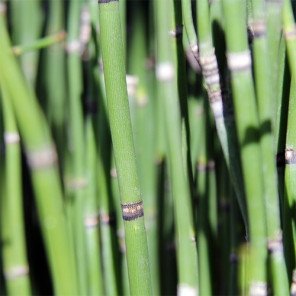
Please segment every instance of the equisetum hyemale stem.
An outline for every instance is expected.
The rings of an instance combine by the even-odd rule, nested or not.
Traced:
[[[296,58],[295,60],[296,54],[295,50],[296,46],[296,29],[293,12],[292,7],[292,5],[289,0],[284,0],[283,11],[283,31],[287,46],[287,47],[289,62],[290,67],[293,79],[296,79]]]
[[[21,168],[21,159],[20,138],[17,127],[16,122],[8,92],[2,84],[0,78],[0,85],[2,96],[2,108],[4,115],[4,126],[5,130],[4,134],[5,152],[5,185],[1,211],[1,221],[2,225],[1,238],[3,242],[3,258],[4,276],[6,280],[8,293],[12,295],[17,295],[21,290],[24,295],[31,295],[29,267],[26,252],[25,230],[24,219],[22,194],[23,192],[21,179],[22,175]]]
[[[215,121],[217,131],[225,159],[235,191],[245,223],[246,232],[247,230],[247,214],[243,184],[236,134],[235,126],[232,109],[232,102],[230,101],[230,97],[226,96],[223,98],[222,94],[219,69],[212,38],[212,31],[210,19],[210,8],[207,0],[199,0],[197,4],[198,34],[199,40],[199,59],[202,70],[202,72],[206,85],[209,101]]]
[[[275,153],[274,144],[273,131],[272,127],[274,110],[272,110],[273,104],[272,95],[270,85],[272,85],[270,73],[272,69],[271,67],[267,36],[266,17],[265,13],[266,9],[265,1],[259,0],[252,0],[252,14],[249,23],[253,33],[253,45],[254,67],[256,86],[256,92],[258,103],[258,110],[260,125],[260,141],[262,153],[262,162],[264,178],[264,190],[267,228],[268,246],[270,258],[271,273],[274,293],[277,295],[289,294],[288,279],[284,257],[280,216],[278,189],[278,184],[276,168],[276,164],[274,158]]]
[[[295,101],[296,103],[296,98],[295,94],[296,84],[292,77],[291,87],[289,101],[289,109],[287,126],[286,143],[285,151],[281,155],[279,159],[280,165],[284,166],[285,170],[285,198],[283,202],[283,236],[285,245],[286,253],[286,258],[288,266],[288,270],[291,275],[291,270],[295,268],[296,233],[295,225],[293,222],[291,223],[293,215],[293,209],[296,198],[296,193],[294,185],[294,181],[296,173],[296,143],[294,134],[294,130],[296,126],[296,118],[295,114],[296,108]]]
[[[130,288],[131,295],[151,295],[151,284],[149,266],[148,251],[146,233],[144,223],[144,214],[135,158],[135,153],[133,142],[132,132],[127,93],[125,63],[125,57],[123,44],[118,1],[112,0],[99,0],[99,9],[100,36],[103,64],[106,92],[110,126],[114,150],[115,161],[118,177],[122,207],[122,216],[124,221],[127,259]]]
[[[193,214],[191,209],[189,183],[187,176],[186,165],[186,159],[183,152],[184,150],[182,135],[182,123],[180,107],[179,94],[178,84],[177,53],[177,37],[180,37],[178,26],[174,18],[179,11],[174,11],[174,1],[169,2],[154,0],[156,19],[157,59],[156,73],[158,97],[162,105],[165,129],[166,151],[169,173],[172,189],[174,208],[174,216],[176,220],[177,259],[178,265],[178,295],[197,295],[198,291],[198,286],[197,253],[195,239],[195,234],[193,224]],[[176,31],[176,35],[171,33]]]
[[[227,57],[228,67],[231,73],[231,81],[234,99],[235,116],[240,148],[240,153],[247,204],[249,219],[250,247],[249,267],[250,271],[248,294],[252,295],[267,295],[266,272],[267,249],[266,232],[266,224],[264,200],[264,193],[261,155],[259,137],[259,126],[256,102],[251,70],[251,56],[248,45],[244,2],[239,0],[223,0],[223,9],[225,20],[225,28],[227,51]]]
[[[50,136],[49,130],[44,117],[37,103],[37,99],[27,85],[22,75],[11,49],[8,33],[6,28],[4,12],[1,8],[2,2],[0,2],[0,34],[1,38],[0,49],[0,75],[1,85],[5,85],[11,101],[18,126],[20,127],[20,135],[24,142],[27,160],[31,172],[33,187],[35,194],[37,207],[46,248],[55,290],[57,294],[64,295],[69,294],[73,295],[77,293],[76,278],[76,272],[74,262],[74,254],[71,246],[67,228],[63,203],[63,198],[57,166],[56,152]]]
[[[193,54],[194,57],[197,61],[198,57],[198,47],[197,38],[194,26],[192,13],[191,2],[190,0],[183,0],[181,1],[182,5],[182,14],[186,35],[187,39],[188,37],[188,43],[189,47],[185,50],[190,50]]]

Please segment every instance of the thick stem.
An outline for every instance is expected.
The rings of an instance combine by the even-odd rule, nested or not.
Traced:
[[[251,57],[248,46],[244,1],[237,0],[223,0],[223,6],[225,21],[225,27],[227,50],[227,56],[228,66],[231,72],[231,79],[234,98],[235,116],[238,133],[242,165],[243,177],[245,188],[249,219],[250,239],[250,280],[248,293],[255,296],[258,291],[264,295],[267,293],[266,276],[267,243],[266,238],[266,224],[264,200],[264,194],[262,168],[262,162],[259,138],[259,126],[255,94],[251,72]]]
[[[118,176],[122,207],[122,214],[124,222],[127,258],[131,295],[151,295],[151,285],[149,265],[147,241],[144,223],[144,213],[136,165],[129,108],[128,103],[124,52],[121,27],[120,23],[119,6],[118,1],[103,0],[99,2],[100,37],[104,70],[106,92],[110,126],[114,150],[115,160]]]

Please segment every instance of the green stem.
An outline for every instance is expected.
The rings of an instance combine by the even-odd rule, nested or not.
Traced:
[[[73,212],[73,221],[74,237],[78,274],[80,290],[80,294],[88,294],[87,273],[87,259],[85,238],[86,234],[83,224],[84,208],[84,196],[87,185],[85,178],[85,146],[83,117],[81,100],[82,90],[82,68],[80,56],[82,43],[80,39],[81,28],[82,22],[79,21],[82,13],[82,1],[71,1],[69,9],[67,47],[68,51],[67,64],[67,76],[69,88],[69,117],[69,149],[70,157],[71,175],[66,184],[70,193],[69,198],[73,198],[72,208]]]
[[[65,40],[66,34],[64,31],[60,31],[62,32],[55,33],[51,35],[41,38],[29,44],[16,45],[12,47],[12,50],[15,55],[18,56],[25,54],[27,52],[33,51],[49,47],[56,44],[57,43],[63,42]]]
[[[194,26],[192,13],[191,0],[183,0],[181,1],[182,7],[182,16],[184,24],[186,34],[189,42],[188,44],[189,48],[186,50],[191,50],[193,54],[195,59],[198,59],[198,49],[197,38]]]
[[[149,75],[154,75],[154,72],[147,73],[146,60],[148,45],[146,39],[146,32],[145,13],[146,3],[135,2],[131,10],[133,14],[131,42],[129,48],[128,65],[129,63],[129,75],[127,80],[130,105],[134,105],[134,111],[131,115],[132,119],[132,124],[138,168],[140,185],[142,190],[143,198],[145,205],[145,223],[147,235],[153,294],[160,295],[159,284],[158,232],[158,222],[156,182],[156,167],[154,159],[155,155],[155,148],[154,137],[155,123],[151,119],[154,115],[154,103],[149,86]]]
[[[225,28],[227,51],[228,66],[231,72],[231,81],[234,98],[235,116],[238,133],[242,165],[243,177],[245,188],[249,219],[250,239],[250,280],[248,293],[252,294],[256,293],[257,289],[265,293],[267,288],[266,281],[266,265],[267,253],[266,230],[266,223],[264,201],[264,194],[262,168],[262,163],[259,139],[259,126],[256,102],[251,71],[251,58],[248,46],[245,11],[244,1],[238,0],[223,0],[223,6],[225,21]]]
[[[11,3],[12,27],[13,28],[12,35],[12,39],[13,43],[20,44],[29,44],[40,38],[42,25],[42,18],[41,1],[39,0],[22,1],[16,0],[12,0]],[[38,52],[32,52],[20,57],[21,66],[27,80],[33,87],[35,84],[37,74],[38,58],[39,60]]]
[[[191,207],[189,184],[187,177],[186,166],[187,159],[184,157],[182,144],[181,117],[180,103],[178,93],[178,81],[176,60],[177,52],[177,42],[174,38],[179,38],[178,29],[174,20],[174,4],[172,0],[169,5],[164,1],[155,1],[156,24],[157,58],[156,70],[158,97],[162,101],[164,113],[163,115],[164,119],[168,160],[174,203],[174,210],[176,225],[177,253],[178,271],[178,294],[188,293],[197,294],[197,254],[195,240],[195,234],[193,224],[193,215]]]
[[[64,22],[63,18],[64,10],[64,6],[62,0],[50,1],[48,24],[46,29],[48,36],[31,45],[36,47],[53,45],[45,49],[45,87],[46,109],[46,114],[52,130],[59,156],[63,161],[63,155],[65,152],[65,118],[66,112],[65,113],[66,96],[67,98],[65,85],[66,85],[65,69],[66,65],[65,60],[64,43],[57,43],[58,40],[63,41],[67,35],[64,32]]]
[[[4,275],[5,275],[8,294],[15,295],[22,291],[22,294],[27,295],[31,294],[28,260],[27,261],[24,227],[24,218],[22,201],[21,162],[20,139],[16,124],[10,99],[4,85],[1,85],[2,91],[2,105],[3,109],[5,130],[4,134],[6,150],[5,161],[5,195],[3,195],[2,221],[3,227],[3,251]]]
[[[238,149],[235,125],[233,115],[231,111],[232,107],[231,97],[225,97],[223,102],[221,87],[220,77],[215,49],[213,45],[213,41],[210,17],[210,10],[208,1],[204,0],[199,0],[197,3],[197,10],[198,28],[200,60],[201,67],[207,90],[210,104],[214,117],[217,131],[225,159],[240,207],[244,219],[246,232],[248,228],[247,213],[242,176],[242,171],[239,158],[239,153]]]
[[[277,173],[276,171],[274,141],[272,125],[274,110],[271,109],[274,100],[272,100],[270,72],[271,72],[269,51],[268,46],[268,41],[266,31],[266,19],[265,10],[266,12],[265,2],[261,0],[252,0],[253,14],[250,23],[254,36],[253,44],[254,58],[254,66],[259,117],[260,121],[260,132],[261,134],[260,141],[262,153],[262,160],[264,179],[264,187],[265,203],[267,223],[267,233],[271,264],[272,276],[272,283],[276,283],[277,279],[281,279],[281,285],[274,285],[274,292],[276,295],[289,294],[288,282],[288,278],[284,259],[280,215]]]
[[[119,5],[118,1],[103,0],[99,2],[100,37],[104,70],[106,92],[110,126],[114,150],[115,160],[118,177],[121,198],[123,219],[124,221],[127,259],[130,287],[131,295],[151,295],[151,284],[149,266],[148,251],[146,233],[144,223],[144,213],[136,165],[129,108],[128,103],[124,52],[119,13]]]
[[[30,168],[37,206],[48,257],[53,279],[54,286],[57,294],[76,294],[77,292],[74,257],[69,239],[63,204],[63,199],[56,161],[56,154],[45,119],[37,103],[37,99],[26,85],[16,61],[11,51],[11,47],[5,24],[4,14],[0,11],[0,34],[1,38],[0,49],[0,74],[1,84],[4,84],[9,93],[18,125],[20,128],[20,134],[23,139],[28,163]]]

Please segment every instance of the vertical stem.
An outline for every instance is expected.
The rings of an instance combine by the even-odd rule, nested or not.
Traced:
[[[71,247],[66,222],[60,181],[57,166],[56,152],[50,136],[49,130],[44,117],[37,103],[37,99],[32,92],[27,86],[21,74],[16,61],[13,56],[5,24],[4,11],[0,9],[0,34],[1,38],[0,49],[0,74],[1,84],[4,84],[9,93],[18,125],[20,128],[20,134],[23,139],[26,152],[27,160],[31,173],[38,211],[53,279],[54,287],[57,294],[77,294],[76,278],[73,249]]]
[[[174,204],[174,210],[176,226],[177,251],[178,279],[178,295],[183,295],[187,293],[197,294],[197,254],[195,240],[195,234],[193,226],[193,215],[191,207],[190,191],[188,182],[184,156],[182,148],[181,117],[180,104],[178,94],[178,81],[176,59],[174,55],[176,52],[176,41],[171,36],[180,37],[180,33],[178,28],[171,26],[175,25],[173,1],[155,1],[157,50],[157,54],[156,77],[158,81],[158,97],[163,103],[165,129],[168,158],[168,165],[170,173]]]
[[[155,148],[154,137],[155,124],[153,120],[154,103],[151,91],[149,91],[150,86],[149,81],[149,75],[155,74],[151,71],[147,73],[146,59],[148,51],[147,31],[146,24],[145,8],[147,8],[147,4],[138,1],[133,3],[131,9],[133,21],[132,22],[132,34],[130,38],[129,53],[128,57],[129,73],[133,76],[129,76],[128,83],[128,91],[131,102],[134,106],[134,113],[132,119],[133,131],[140,183],[143,196],[143,200],[145,204],[145,223],[147,235],[153,294],[160,295],[159,286],[159,269],[158,246],[158,222],[156,182]]]
[[[287,272],[284,259],[281,228],[279,202],[278,189],[278,183],[276,170],[273,131],[272,127],[274,110],[271,109],[273,100],[270,86],[271,84],[270,74],[271,70],[270,57],[268,47],[268,41],[266,31],[266,17],[265,13],[266,9],[265,2],[260,0],[252,0],[253,9],[250,24],[254,37],[253,43],[254,59],[254,66],[258,107],[260,126],[260,141],[262,153],[262,160],[264,179],[264,191],[266,212],[268,244],[270,255],[272,275],[272,283],[275,283],[278,278],[281,278],[281,285],[276,285],[273,287],[281,289],[273,292],[278,295],[289,293]]]
[[[219,72],[217,58],[213,44],[213,40],[210,17],[210,8],[207,0],[199,0],[197,3],[197,11],[198,29],[199,43],[200,63],[202,68],[202,72],[206,85],[210,104],[215,121],[216,128],[223,152],[223,153],[231,178],[244,220],[246,229],[247,229],[247,214],[244,190],[237,141],[235,125],[233,115],[231,98],[228,96],[222,97],[221,84],[221,80]]]
[[[182,7],[182,16],[184,24],[186,34],[186,38],[187,36],[189,43],[188,41],[189,48],[185,50],[191,50],[195,59],[197,60],[198,58],[198,49],[197,38],[194,26],[193,19],[191,3],[191,0],[183,0],[181,1]]]
[[[13,38],[12,37],[13,42],[18,44],[29,43],[40,37],[42,25],[42,20],[41,1],[37,0],[23,1],[15,0],[11,0],[12,10],[12,26],[13,30],[12,34]],[[38,58],[39,52],[32,52],[25,55],[20,58],[21,64],[22,69],[25,74],[26,79],[34,88],[37,74]]]
[[[8,92],[5,89],[5,85],[1,85],[2,91],[2,105],[4,116],[4,125],[5,129],[4,136],[6,150],[5,161],[5,193],[3,196],[2,220],[3,228],[3,253],[4,275],[5,275],[8,294],[15,295],[22,291],[22,294],[27,295],[31,294],[29,271],[29,267],[26,252],[26,248],[24,228],[23,201],[22,202],[21,162],[20,139]]]
[[[103,0],[99,2],[99,6],[100,36],[103,62],[104,67],[105,83],[110,126],[114,150],[115,160],[118,176],[122,207],[122,215],[124,221],[127,258],[130,287],[131,295],[151,295],[151,284],[149,266],[148,251],[146,233],[144,223],[144,212],[136,165],[132,134],[131,122],[130,118],[127,94],[125,65],[123,44],[118,1]]]
[[[241,159],[249,218],[250,240],[250,280],[248,293],[255,296],[260,290],[263,295],[267,294],[266,276],[267,243],[266,240],[266,223],[264,201],[264,192],[263,183],[261,154],[259,142],[259,126],[256,102],[251,72],[251,56],[248,47],[244,1],[240,0],[223,0],[223,6],[225,21],[225,29],[227,49],[227,56],[228,66],[231,72],[231,81],[234,98],[235,116],[238,132]]]
[[[86,258],[85,229],[83,224],[84,206],[84,196],[87,184],[85,177],[85,162],[84,131],[82,109],[81,99],[82,93],[82,68],[80,56],[82,44],[80,38],[80,18],[82,7],[82,0],[70,0],[69,5],[68,32],[67,45],[68,54],[67,61],[67,76],[69,88],[69,148],[71,172],[71,176],[66,182],[67,189],[69,190],[70,198],[73,198],[72,208],[73,210],[73,235],[74,237],[78,276],[80,289],[80,294],[87,294],[88,289],[87,284],[87,263]]]
[[[45,51],[45,82],[47,105],[46,111],[48,120],[53,129],[53,133],[59,154],[61,158],[65,149],[64,145],[65,131],[65,115],[66,91],[65,84],[66,86],[65,71],[65,55],[63,45],[58,43],[53,45]],[[64,9],[63,2],[60,0],[50,1],[48,26],[46,30],[48,34],[54,34],[60,31],[64,30],[64,23],[63,19]]]

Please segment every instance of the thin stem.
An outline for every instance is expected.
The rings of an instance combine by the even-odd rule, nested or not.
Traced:
[[[4,273],[6,280],[8,293],[12,295],[17,295],[21,290],[24,295],[31,295],[29,268],[26,252],[26,246],[24,228],[24,219],[22,195],[21,168],[20,136],[18,132],[14,115],[8,92],[5,89],[5,85],[1,85],[2,93],[2,105],[4,116],[4,120],[5,130],[4,134],[6,150],[5,163],[5,193],[3,196],[2,220],[3,228],[3,247]]]
[[[63,203],[63,199],[57,166],[56,152],[50,136],[49,130],[33,92],[28,88],[22,76],[15,59],[12,53],[5,22],[3,11],[0,11],[0,34],[1,38],[0,49],[0,73],[1,85],[4,84],[9,93],[18,125],[20,128],[20,133],[24,143],[28,164],[30,168],[35,196],[44,239],[53,279],[54,286],[57,294],[77,294],[76,279],[73,250],[71,246],[68,234]]]
[[[49,47],[58,43],[65,41],[66,33],[63,31],[60,32],[56,33],[39,39],[29,44],[17,45],[13,46],[12,49],[13,53],[17,56],[23,55],[27,52],[33,51]]]
[[[213,44],[212,32],[210,18],[210,10],[208,1],[204,0],[198,0],[197,5],[198,31],[200,50],[200,63],[202,68],[202,72],[206,85],[209,100],[212,112],[214,116],[217,131],[225,159],[240,207],[244,219],[246,232],[248,228],[247,219],[247,213],[242,176],[242,172],[239,157],[238,146],[235,125],[233,115],[231,98],[227,96],[222,97],[220,72],[219,72],[217,58]]]
[[[182,126],[180,104],[178,93],[178,80],[176,60],[177,54],[177,42],[174,38],[179,38],[178,29],[175,19],[174,9],[174,5],[173,1],[169,2],[169,6],[165,1],[155,1],[157,50],[157,59],[156,71],[158,98],[162,101],[164,113],[165,135],[167,150],[169,173],[171,182],[174,205],[174,212],[176,224],[177,253],[178,277],[178,295],[189,292],[196,296],[197,290],[197,254],[195,242],[195,234],[193,224],[193,215],[191,207],[189,184],[187,177],[188,173],[186,170],[187,160],[184,156],[182,142]]]

